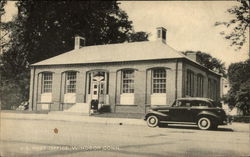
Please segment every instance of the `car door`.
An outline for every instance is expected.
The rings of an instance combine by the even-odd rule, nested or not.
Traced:
[[[186,100],[180,100],[176,101],[176,104],[172,107],[170,111],[171,121],[182,122],[191,122],[192,120],[191,111],[190,113],[191,109],[191,102]]]

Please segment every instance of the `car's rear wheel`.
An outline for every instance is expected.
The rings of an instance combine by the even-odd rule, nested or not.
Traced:
[[[153,115],[152,115],[148,117],[147,120],[147,125],[150,127],[154,127],[158,126],[159,122],[159,120],[157,116]]]
[[[207,130],[211,128],[212,124],[210,119],[206,117],[201,117],[198,121],[198,127],[202,130]]]

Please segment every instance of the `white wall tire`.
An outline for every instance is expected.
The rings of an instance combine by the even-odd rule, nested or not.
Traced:
[[[199,129],[203,130],[207,130],[211,128],[212,124],[211,125],[211,120],[209,118],[203,117],[198,120],[198,125]]]
[[[153,115],[152,115],[148,117],[147,120],[147,125],[150,127],[154,127],[158,126],[159,122],[159,121],[158,117],[157,117]]]

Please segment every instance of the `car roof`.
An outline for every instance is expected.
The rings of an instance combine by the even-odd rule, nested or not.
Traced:
[[[186,97],[184,98],[177,98],[177,100],[192,100],[205,101],[213,101],[213,100],[209,98],[199,97]]]

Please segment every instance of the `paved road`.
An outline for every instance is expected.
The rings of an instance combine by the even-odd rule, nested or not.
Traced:
[[[230,126],[221,127],[216,131],[201,131],[194,127],[178,126],[170,126],[166,128],[148,128],[147,126],[123,125],[88,124],[81,122],[52,121],[38,120],[27,120],[1,119],[1,141],[0,146],[1,152],[0,157],[14,157],[12,156],[25,157],[37,156],[42,157],[84,157],[88,156],[95,157],[101,156],[116,157],[138,156],[159,157],[185,157],[226,157],[249,156],[250,137],[249,132],[249,125],[236,123]]]

